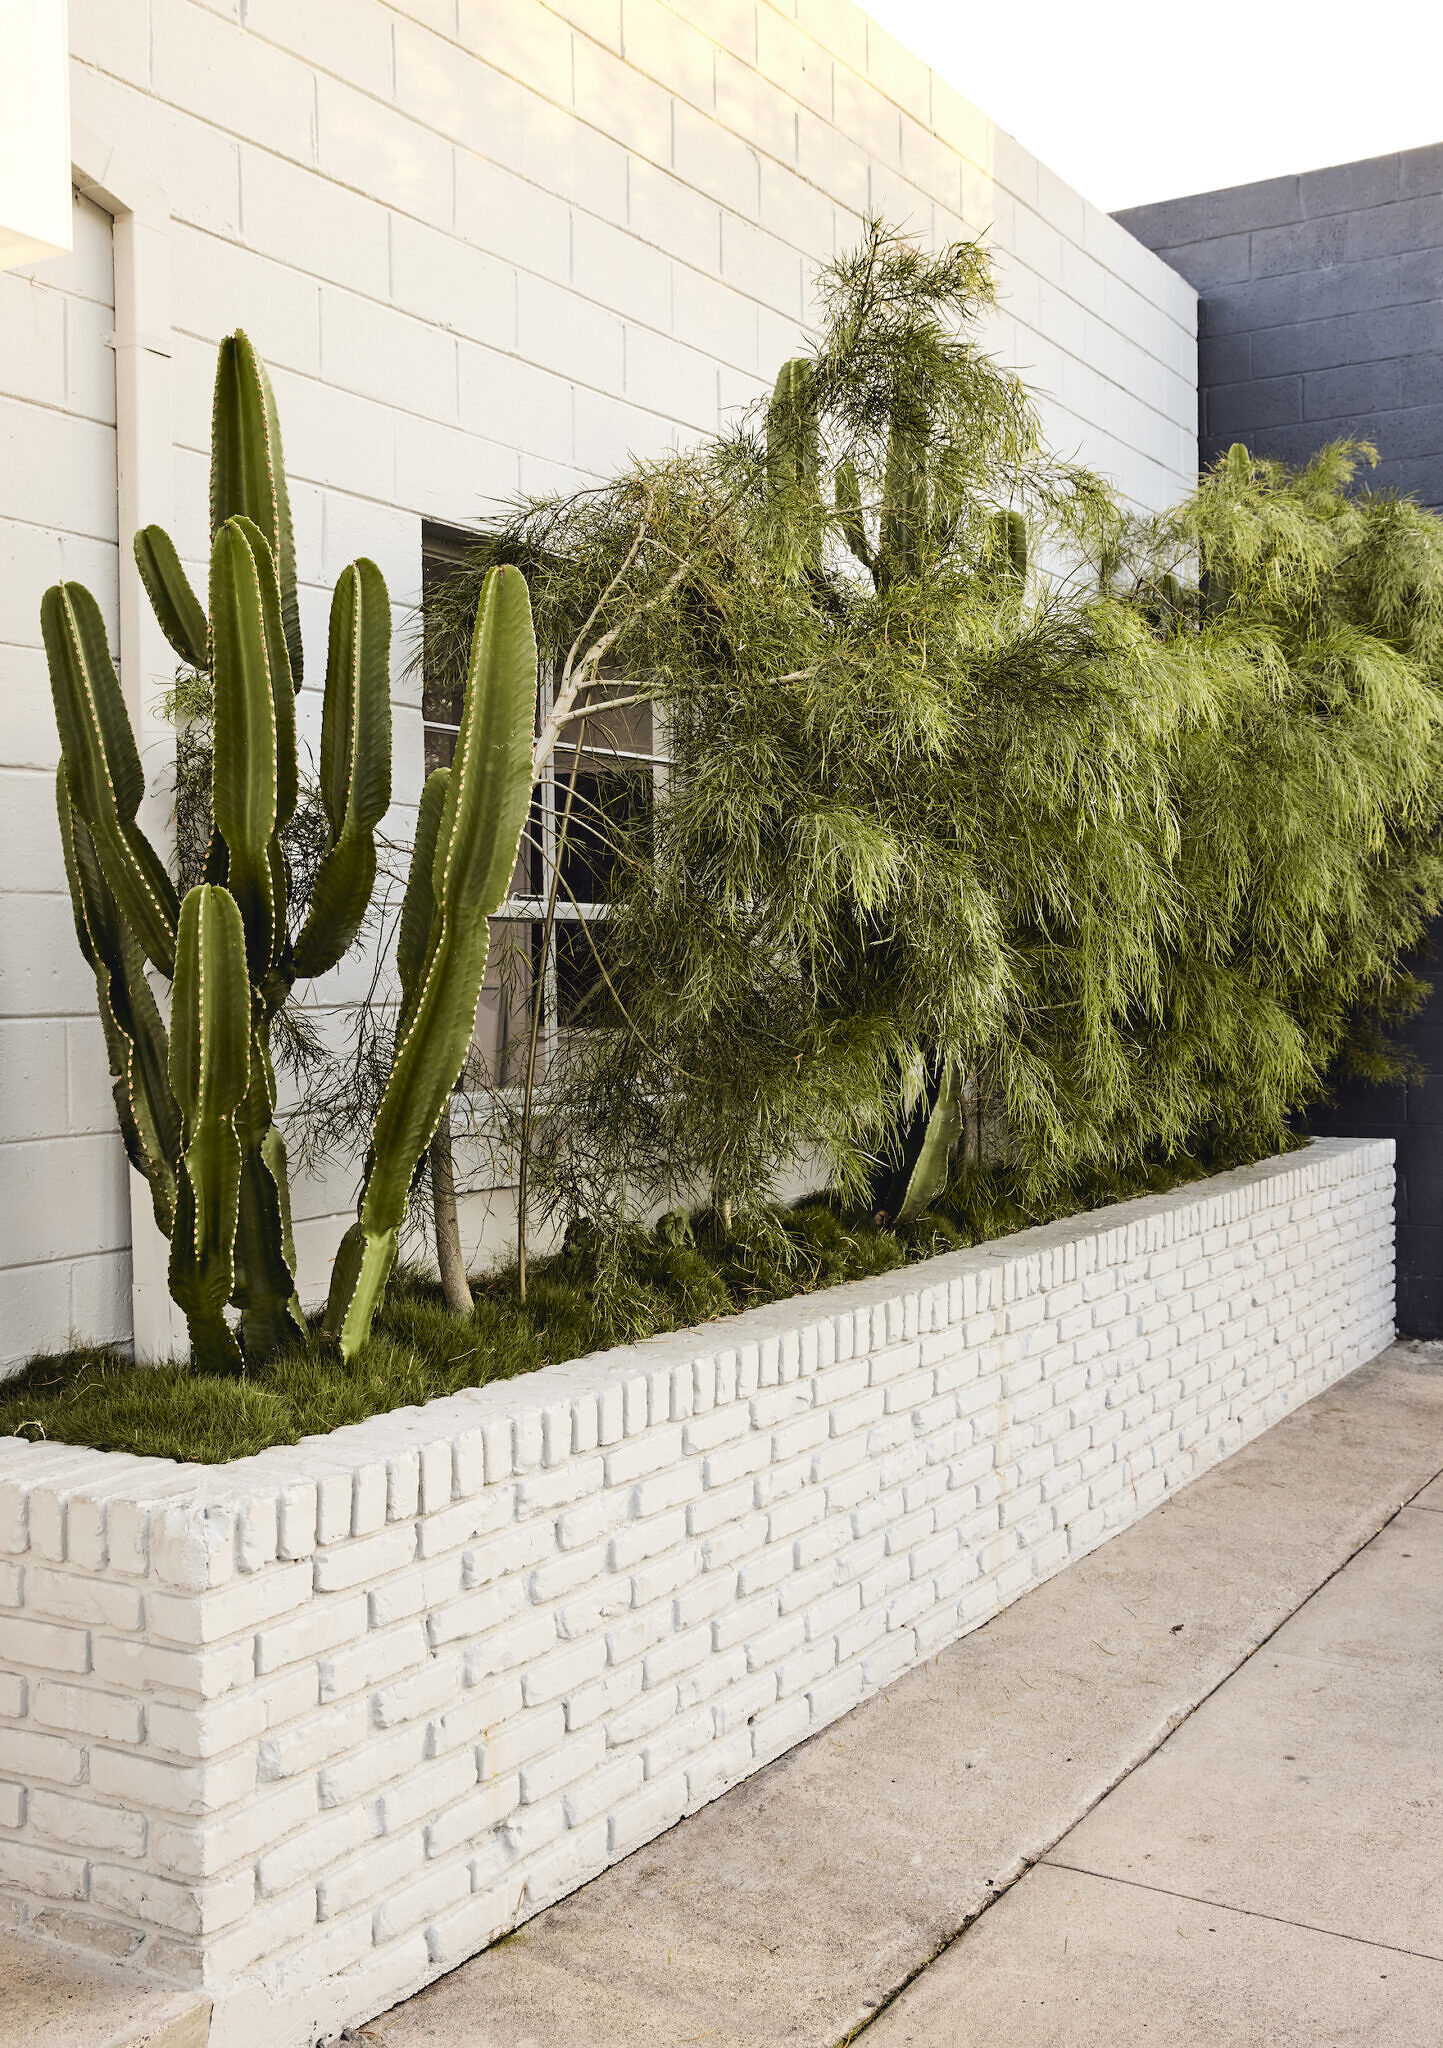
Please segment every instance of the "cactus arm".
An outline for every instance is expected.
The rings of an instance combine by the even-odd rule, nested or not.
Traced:
[[[252,519],[265,535],[275,563],[292,682],[298,691],[302,680],[302,656],[294,538],[276,405],[268,374],[243,331],[238,330],[220,344],[214,393],[210,492],[212,539],[230,516],[242,514]]]
[[[295,946],[294,971],[297,978],[316,978],[337,965],[352,945],[363,923],[375,883],[377,855],[373,832],[345,832],[324,858],[317,870],[305,921]]]
[[[350,816],[371,828],[378,824],[389,806],[391,795],[389,664],[391,617],[385,581],[374,562],[361,557],[342,573],[333,596],[321,745],[320,787],[333,835],[338,838]]]
[[[878,561],[880,582],[885,586],[901,578],[915,578],[920,572],[928,520],[928,484],[921,454],[911,439],[894,421],[889,437],[884,482],[884,504]]]
[[[157,1225],[168,1238],[173,1225],[176,1194],[176,1167],[181,1147],[180,1119],[168,1078],[166,1034],[144,970],[143,956],[125,927],[105,880],[88,830],[71,805],[63,762],[57,771],[57,813],[78,943],[95,975],[98,1005],[118,1118],[128,1157],[150,1186]]]
[[[436,907],[433,880],[436,844],[452,770],[439,767],[428,776],[419,807],[397,939],[397,967],[402,990],[396,1032],[397,1041],[404,1039],[425,972]],[[367,1257],[367,1237],[360,1219],[345,1232],[334,1261],[326,1315],[326,1328],[333,1336],[340,1337]],[[380,1281],[375,1287],[372,1314],[391,1262],[376,1251],[371,1254],[371,1276],[380,1268]]]
[[[1010,586],[1016,589],[1025,587],[1028,565],[1028,537],[1025,519],[1017,510],[1003,509],[993,514],[991,544],[986,564],[986,577],[989,584],[998,591]]]
[[[483,589],[473,642],[456,755],[444,789],[430,873],[434,905],[424,964],[398,1036],[395,1058],[373,1128],[370,1165],[360,1211],[361,1257],[349,1300],[333,1285],[328,1321],[338,1329],[343,1356],[353,1357],[365,1341],[394,1259],[413,1171],[437,1127],[470,1045],[489,946],[488,919],[506,897],[530,803],[537,650],[525,580],[517,569],[493,569]],[[349,1272],[356,1265],[353,1246],[343,1262]]]
[[[81,584],[64,584],[47,590],[41,604],[42,629],[71,803],[89,828],[109,889],[145,956],[168,977],[173,971],[178,907],[175,890],[157,854],[135,821],[144,786],[143,772],[96,601]]]
[[[307,918],[295,948],[295,974],[312,978],[329,970],[345,955],[361,926],[374,884],[376,868],[375,829],[389,806],[391,790],[391,728],[389,682],[390,609],[384,581],[374,563],[362,558],[344,571],[333,596],[321,742],[321,788],[332,840],[318,872]]]
[[[436,903],[433,880],[436,846],[452,770],[439,767],[428,776],[421,798],[397,941],[397,965],[401,986],[401,1005],[398,1020],[398,1037],[403,1036],[423,976],[434,922]]]
[[[397,939],[397,967],[402,991],[395,1034],[398,1043],[406,1037],[427,964],[436,908],[433,878],[437,840],[452,770],[439,767],[428,776],[419,807]],[[367,1255],[367,1236],[360,1219],[344,1234],[333,1267],[325,1324],[331,1335],[341,1337],[347,1313],[355,1294]],[[371,1252],[371,1280],[379,1272],[370,1314],[384,1284],[394,1247],[387,1257],[379,1249]]]
[[[834,480],[835,499],[840,526],[848,548],[863,567],[875,574],[876,560],[867,538],[862,503],[860,484],[855,466],[850,460],[838,464]]]
[[[766,418],[766,457],[769,479],[776,490],[816,489],[819,469],[818,426],[811,365],[800,357],[783,363],[776,379]]]
[[[270,546],[261,530],[246,515],[236,515],[233,523],[245,537],[255,562],[276,732],[276,831],[282,831],[294,815],[300,793],[296,729],[295,690],[291,677],[289,652],[284,633],[280,597]]]
[[[225,889],[202,884],[188,893],[181,908],[173,997],[169,1068],[171,1085],[182,1115],[185,1146],[181,1159],[169,1274],[171,1293],[187,1315],[197,1365],[210,1370],[239,1370],[241,1354],[223,1313],[234,1284],[234,1255],[242,1170],[242,1151],[235,1118],[250,1084],[250,991],[245,958],[245,932],[238,905]]]
[[[206,673],[210,668],[209,626],[206,614],[185,573],[169,535],[157,524],[140,529],[134,537],[134,552],[137,566],[156,618],[171,645],[184,661],[197,670]]]
[[[249,1088],[236,1120],[242,1158],[235,1245],[235,1280],[230,1300],[241,1312],[241,1330],[248,1362],[265,1360],[306,1334],[295,1290],[295,1252],[289,1205],[285,1147],[274,1121],[276,1092],[273,1072],[262,1029],[255,1029],[251,1040]]]
[[[266,628],[266,606],[261,595],[266,556],[257,557],[244,522],[232,518],[221,527],[213,544],[210,586],[214,655],[213,817],[228,852],[228,884],[244,919],[248,959],[254,979],[260,983],[276,959],[284,936],[284,906],[277,898],[277,876],[271,853],[279,812],[278,773],[283,744],[276,711],[275,649]]]

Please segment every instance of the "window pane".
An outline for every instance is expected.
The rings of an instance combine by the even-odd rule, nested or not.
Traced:
[[[423,669],[423,722],[454,726],[459,724],[463,689],[464,655],[460,648],[438,646],[428,638]],[[469,548],[475,544],[475,537],[462,530],[427,521],[422,526],[422,570],[423,598],[429,601],[464,562]],[[449,758],[431,763],[428,738],[428,772],[432,765],[449,765]]]
[[[597,765],[583,754],[575,779],[575,791],[561,856],[562,900],[588,904],[608,901],[616,871],[616,840],[632,831],[649,816],[652,790],[650,771]],[[556,794],[559,834],[572,776],[572,756],[564,756],[558,768]]]
[[[424,740],[425,770],[427,777],[437,768],[450,766],[454,755],[457,734],[444,728],[424,727]]]
[[[524,1081],[539,947],[540,926],[530,922],[491,920],[490,947],[469,1064],[473,1083],[495,1087],[516,1087]]]
[[[586,921],[572,920],[555,926],[555,949],[558,1023],[565,1028],[616,1028],[623,1020],[597,963],[599,958],[615,980],[608,954],[608,930],[605,920],[593,918]]]

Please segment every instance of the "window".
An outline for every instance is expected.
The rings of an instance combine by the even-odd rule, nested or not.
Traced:
[[[608,824],[634,825],[649,815],[655,758],[651,706],[637,704],[607,711],[607,697],[621,693],[618,678],[595,686],[581,716],[568,725],[537,787],[508,899],[491,923],[492,943],[473,1044],[472,1071],[476,1087],[518,1087],[524,1082],[535,1002],[540,1001],[539,1069],[542,1073],[561,1032],[606,1024],[611,1014],[610,996],[597,960],[605,961],[604,924],[616,865]],[[461,709],[460,695],[428,668],[423,677],[423,722],[426,771],[449,765],[454,753]],[[427,597],[460,567],[475,538],[464,531],[427,522],[423,527],[423,587]],[[550,677],[543,652],[538,715],[549,710]],[[558,846],[561,853],[549,943],[546,936],[547,913]]]

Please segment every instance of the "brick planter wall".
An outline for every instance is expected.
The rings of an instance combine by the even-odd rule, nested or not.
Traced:
[[[0,1923],[119,1956],[214,1998],[214,2048],[293,2048],[384,2008],[736,1783],[1117,1530],[1385,1345],[1392,1334],[1392,1145],[1328,1140],[1305,1152],[849,1286],[544,1371],[215,1469],[0,1439]]]

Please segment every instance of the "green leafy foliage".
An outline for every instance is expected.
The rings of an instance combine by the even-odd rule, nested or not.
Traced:
[[[1399,965],[1443,897],[1443,525],[1416,505],[1360,490],[1361,448],[1330,448],[1299,472],[1236,450],[1166,517],[1134,518],[1096,477],[1047,458],[1024,388],[978,345],[993,289],[984,252],[964,244],[931,256],[879,224],[823,277],[821,332],[754,419],[701,449],[628,469],[605,489],[531,504],[498,522],[471,570],[438,594],[427,625],[434,660],[462,644],[487,560],[527,562],[543,644],[563,648],[593,608],[615,673],[655,705],[669,760],[643,831],[610,826],[613,890],[592,1027],[558,1046],[537,1128],[533,1178],[543,1208],[620,1234],[636,1209],[680,1201],[758,1215],[801,1159],[848,1205],[915,1217],[904,1168],[950,1148],[953,1175],[1006,1165],[1031,1205],[1046,1211],[1062,1189],[1188,1158],[1277,1151],[1338,1060],[1381,1057],[1376,1022],[1417,993]],[[956,1077],[956,1128],[921,1146],[945,1076]]]

